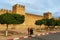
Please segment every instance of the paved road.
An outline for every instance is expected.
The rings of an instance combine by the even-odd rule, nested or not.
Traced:
[[[24,39],[22,40],[60,40],[60,33],[56,33],[56,34],[47,35],[43,36],[35,37]]]

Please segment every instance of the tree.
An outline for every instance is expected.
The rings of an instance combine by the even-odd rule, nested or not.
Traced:
[[[43,23],[43,20],[37,20],[35,23],[36,25],[40,25],[40,28]],[[39,29],[39,28],[38,27],[38,29]]]
[[[54,25],[59,26],[60,26],[60,20],[56,20],[56,24]]]
[[[11,24],[22,24],[23,23],[25,19],[24,15],[16,14],[7,13],[0,15],[0,23],[3,24],[7,24],[6,33],[6,37],[8,33],[8,25]]]
[[[44,24],[48,26],[49,29],[53,29],[55,26],[56,19],[55,21],[52,17],[51,19],[44,19],[45,23]]]
[[[60,26],[60,20],[56,20],[56,25],[59,26]]]

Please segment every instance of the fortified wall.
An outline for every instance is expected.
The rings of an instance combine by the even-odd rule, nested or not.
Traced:
[[[17,4],[16,3],[13,7],[12,5],[12,10],[1,9],[0,11],[0,15],[8,12],[9,13],[11,13],[20,14],[25,16],[25,20],[23,24],[15,25],[11,24],[10,26],[9,24],[9,29],[12,30],[12,29],[15,30],[21,30],[25,29],[25,31],[28,27],[32,27],[36,28],[38,26],[36,25],[35,24],[36,19],[37,20],[41,20],[45,18],[49,18],[48,19],[52,18],[52,14],[49,12],[44,13],[44,15],[43,16],[39,15],[32,14],[25,12],[25,6]],[[3,29],[5,30],[6,28],[6,24],[0,24],[0,30],[4,30]]]

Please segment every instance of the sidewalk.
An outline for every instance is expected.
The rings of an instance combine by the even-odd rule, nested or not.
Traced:
[[[24,38],[28,38],[28,34],[26,33],[22,33],[20,34],[12,35],[7,37],[3,36],[0,36],[0,40],[4,40],[11,39],[11,38],[14,39]],[[56,30],[54,31],[46,31],[40,32],[34,31],[34,35],[31,36],[33,37],[44,35],[47,35],[55,33],[60,32],[60,30]]]
[[[34,35],[31,36],[34,37],[35,37],[43,35],[47,35],[55,33],[60,32],[60,31],[56,30],[58,31],[51,31],[39,32],[34,31]],[[12,37],[10,37],[10,39],[13,38],[11,39],[15,40],[23,38],[28,38],[30,36],[26,35],[16,35]],[[7,39],[9,40],[9,38]],[[15,36],[16,36],[16,37],[15,38]]]

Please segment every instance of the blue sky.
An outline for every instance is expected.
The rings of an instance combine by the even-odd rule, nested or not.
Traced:
[[[13,5],[18,3],[19,4],[27,6],[26,7],[26,12],[28,12],[34,14],[42,15],[44,12],[48,12],[49,11],[53,13],[54,15],[54,12],[56,16],[57,12],[60,12],[60,0],[0,0],[0,9],[3,8],[7,9],[11,9],[11,8]]]

